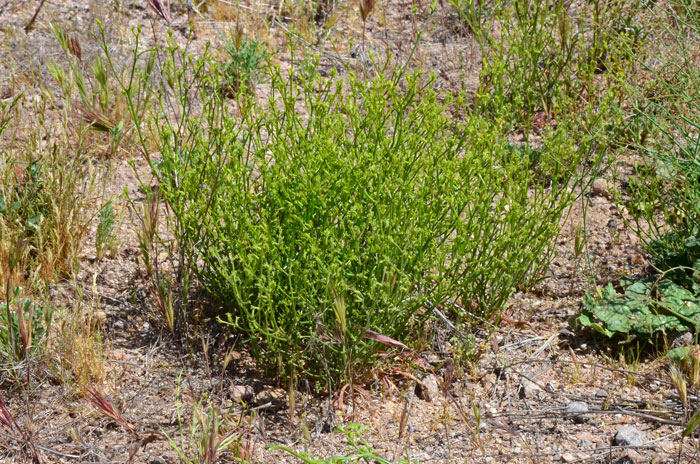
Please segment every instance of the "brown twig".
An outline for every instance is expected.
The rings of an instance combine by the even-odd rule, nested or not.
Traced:
[[[41,1],[32,17],[25,27],[25,32],[28,32],[33,26],[40,11],[44,5],[46,0],[41,0]]]

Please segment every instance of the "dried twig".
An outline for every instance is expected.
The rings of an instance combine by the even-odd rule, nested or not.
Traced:
[[[32,17],[25,27],[25,32],[28,32],[33,26],[40,11],[44,5],[46,0],[41,0],[41,1]]]
[[[148,5],[152,8],[154,12],[166,22],[169,27],[172,23],[172,16],[171,16],[169,0],[147,0]]]

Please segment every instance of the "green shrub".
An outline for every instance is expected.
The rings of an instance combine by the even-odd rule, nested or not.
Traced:
[[[318,76],[301,81],[271,66],[270,72],[271,94],[265,105],[240,96],[232,111],[218,93],[197,92],[225,78],[207,54],[197,59],[177,56],[179,48],[172,46],[162,72],[170,77],[185,122],[172,123],[164,117],[150,121],[162,160],[150,159],[171,214],[166,217],[175,238],[185,277],[191,271],[221,306],[221,321],[243,332],[258,363],[268,372],[293,381],[298,374],[322,382],[367,374],[380,347],[376,333],[407,343],[420,336],[428,304],[441,305],[449,299],[459,300],[468,311],[458,316],[487,318],[500,311],[512,292],[546,267],[561,218],[574,198],[571,187],[582,178],[578,167],[593,154],[593,143],[580,119],[561,119],[556,127],[546,133],[533,170],[531,156],[504,156],[512,151],[501,126],[471,114],[462,123],[450,119],[448,108],[421,73],[407,75],[403,68],[365,80],[350,74],[346,80]],[[196,107],[176,92],[182,88],[205,99]]]

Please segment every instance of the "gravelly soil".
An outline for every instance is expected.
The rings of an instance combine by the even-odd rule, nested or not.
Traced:
[[[619,360],[615,350],[569,332],[567,319],[576,314],[591,276],[584,258],[573,256],[573,236],[583,220],[582,206],[586,204],[592,277],[602,283],[645,270],[645,258],[609,194],[621,186],[603,182],[576,204],[566,222],[549,276],[535,291],[513,295],[507,317],[488,340],[484,329],[476,330],[476,345],[482,354],[471,369],[453,382],[448,392],[427,401],[414,394],[416,380],[398,370],[382,373],[366,394],[341,404],[298,391],[295,429],[290,427],[286,392],[260,377],[243,347],[237,346],[231,367],[222,375],[209,372],[203,353],[190,353],[163,331],[153,312],[147,284],[136,264],[135,220],[128,212],[121,226],[121,244],[116,258],[97,261],[94,251],[94,231],[84,249],[78,281],[103,311],[107,380],[102,390],[133,430],[98,412],[92,403],[38,371],[38,385],[31,398],[35,438],[45,462],[106,462],[171,463],[178,458],[161,432],[178,437],[177,399],[179,390],[185,400],[185,419],[194,401],[208,397],[234,417],[243,414],[236,400],[241,391],[252,397],[246,415],[255,417],[244,438],[251,445],[251,462],[299,462],[287,453],[265,449],[281,443],[299,451],[307,448],[320,457],[344,452],[346,438],[329,427],[331,415],[336,423],[361,422],[369,428],[366,439],[376,452],[394,463],[399,459],[423,462],[660,462],[692,462],[692,444],[689,440],[679,459],[682,405],[667,377],[664,361],[643,358],[631,366]],[[0,6],[0,86],[40,97],[40,85],[56,87],[44,66],[63,57],[47,25],[52,20],[81,38],[86,60],[96,53],[88,35],[95,19],[102,18],[115,45],[125,38],[129,26],[142,25],[161,40],[168,30],[141,1],[109,2],[47,1],[30,32],[22,30],[38,3],[7,0]],[[439,87],[475,89],[481,56],[447,5],[431,14],[425,4],[412,16],[412,1],[385,2],[368,23],[367,40],[373,50],[407,57],[417,30],[425,31],[414,60],[436,73]],[[335,66],[337,60],[355,61],[348,36],[358,43],[362,27],[351,5],[342,5],[340,17],[328,36],[336,41],[321,40],[315,47],[325,52],[324,66]],[[238,20],[253,32],[265,19],[252,19],[256,13],[243,7],[231,8],[223,20],[208,14],[195,17],[194,50],[202,50],[207,39],[220,44],[222,34]],[[126,188],[133,199],[144,199],[127,158],[135,156],[137,169],[145,175],[147,168],[136,153],[121,153],[113,162],[107,191],[117,196]],[[9,383],[0,391],[18,420],[26,422],[26,397]],[[645,433],[646,441],[639,447],[614,446],[615,432],[627,424]],[[2,434],[0,456],[1,462],[22,462],[21,444]],[[267,19],[267,42],[283,48],[285,23]],[[77,297],[71,283],[54,284],[52,292],[57,304],[67,305]],[[187,29],[187,11],[173,6],[173,30],[177,40],[184,40]],[[575,401],[586,402],[589,412],[579,417],[567,413],[568,404]],[[449,330],[438,325],[435,334],[443,349],[448,350]],[[447,371],[438,368],[433,374],[441,386]],[[439,351],[423,354],[428,361],[440,360]],[[251,1],[253,10],[264,8]],[[402,417],[407,421],[401,434]]]

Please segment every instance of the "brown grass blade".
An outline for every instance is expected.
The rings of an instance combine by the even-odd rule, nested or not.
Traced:
[[[363,21],[364,22],[372,11],[373,11],[375,4],[375,0],[360,0],[360,11],[361,17]]]
[[[376,341],[383,344],[407,350],[410,350],[410,348],[404,344],[392,338],[382,334],[373,331],[366,328],[364,332],[364,337],[368,339]]]
[[[172,23],[172,17],[170,11],[170,5],[168,0],[147,0],[148,5],[153,9],[155,13],[163,19],[169,27]]]

